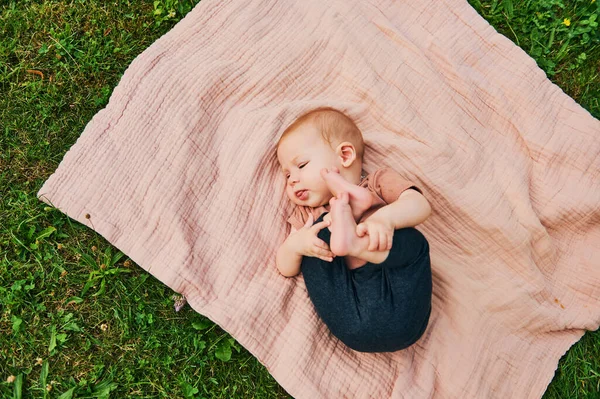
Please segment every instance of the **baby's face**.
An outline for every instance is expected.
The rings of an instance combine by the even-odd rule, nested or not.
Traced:
[[[280,143],[277,154],[286,182],[286,193],[292,202],[298,205],[316,207],[327,204],[332,197],[331,193],[320,173],[321,169],[335,166],[342,170],[340,159],[332,148],[325,142],[316,128],[309,124],[305,124],[298,127]]]

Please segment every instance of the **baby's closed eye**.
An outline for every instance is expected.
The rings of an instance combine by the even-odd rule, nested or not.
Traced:
[[[299,165],[298,168],[301,169],[309,163],[310,162],[306,162],[304,163]],[[286,173],[285,176],[286,179],[289,178],[290,174],[288,173]]]

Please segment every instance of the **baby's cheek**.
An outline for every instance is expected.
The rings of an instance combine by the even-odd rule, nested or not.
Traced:
[[[286,194],[288,198],[289,199],[293,201],[294,197],[293,193],[290,189],[286,189]]]

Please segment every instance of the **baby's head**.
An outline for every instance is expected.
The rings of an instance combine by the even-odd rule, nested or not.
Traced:
[[[277,155],[283,174],[286,179],[286,193],[292,202],[298,205],[314,207],[328,204],[332,196],[320,173],[321,169],[336,166],[344,178],[352,184],[360,184],[364,146],[362,134],[352,120],[342,113],[332,108],[319,108],[300,117],[285,130],[277,145]],[[303,195],[297,195],[298,190],[307,190]]]

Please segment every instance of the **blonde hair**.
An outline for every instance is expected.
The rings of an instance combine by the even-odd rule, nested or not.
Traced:
[[[362,160],[364,152],[364,143],[362,133],[351,119],[343,113],[330,107],[323,107],[311,111],[297,118],[291,125],[286,128],[277,144],[277,149],[285,137],[294,131],[299,126],[305,123],[313,124],[321,134],[324,141],[328,143],[333,150],[334,146],[344,141],[349,141],[354,145],[358,159]]]

